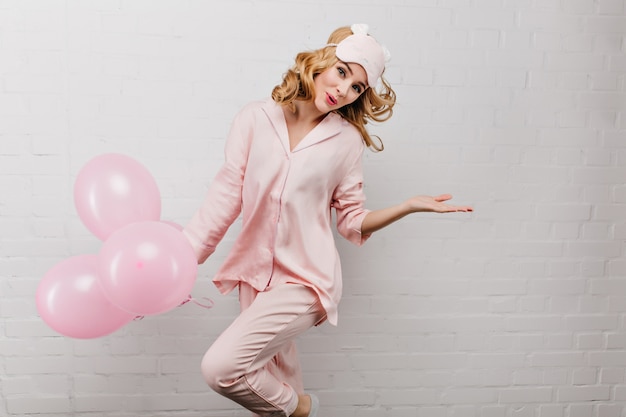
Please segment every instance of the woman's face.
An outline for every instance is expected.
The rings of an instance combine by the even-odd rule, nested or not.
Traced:
[[[315,105],[320,112],[325,113],[336,110],[352,103],[368,88],[367,83],[367,76],[365,71],[361,65],[354,63],[347,63],[339,60],[335,65],[329,68],[316,76],[314,80],[315,90]]]

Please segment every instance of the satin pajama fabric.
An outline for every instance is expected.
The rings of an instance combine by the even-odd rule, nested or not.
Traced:
[[[298,403],[298,394],[304,393],[300,366],[294,338],[325,319],[325,311],[316,293],[309,287],[294,283],[276,283],[263,292],[259,292],[248,284],[242,282],[239,287],[239,294],[242,312],[226,330],[222,333],[206,353],[202,361],[201,369],[207,383],[212,389],[236,402],[261,417],[272,416],[289,416],[294,412]]]

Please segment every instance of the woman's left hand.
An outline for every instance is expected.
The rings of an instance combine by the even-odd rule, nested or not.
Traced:
[[[473,208],[469,206],[455,206],[444,203],[452,198],[448,193],[436,196],[429,196],[421,195],[412,197],[400,204],[369,212],[365,217],[361,226],[361,233],[365,235],[370,234],[385,227],[411,213],[420,212],[435,212],[439,213],[460,212],[472,212]]]
[[[453,197],[449,194],[441,194],[443,195],[433,196],[418,195],[408,199],[405,203],[408,207],[410,212],[434,212],[438,213],[461,212],[472,212],[473,208],[470,206],[455,206],[444,203]]]

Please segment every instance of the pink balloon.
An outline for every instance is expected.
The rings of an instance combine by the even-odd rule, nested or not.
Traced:
[[[119,154],[106,154],[95,157],[82,168],[77,177],[74,188],[74,198],[75,206],[79,216],[86,227],[95,235],[102,240],[106,240],[115,230],[134,222],[159,219],[161,214],[161,196],[156,182],[148,170],[142,165],[130,157]]]
[[[184,229],[184,227],[178,223],[174,222],[175,221],[161,220],[161,222],[162,222],[169,225],[173,227],[179,231],[183,231]]]
[[[140,315],[153,315],[168,311],[179,305],[188,298],[197,277],[197,259],[189,241],[180,231],[170,225],[160,221],[146,221],[131,224],[120,229],[112,234],[103,245],[99,253],[100,275],[100,282],[106,297],[113,303],[124,310]]]
[[[51,268],[44,276],[38,286],[36,294],[36,304],[41,318],[53,329],[59,333],[71,337],[84,339],[101,337],[109,334],[117,330],[135,318],[135,315],[122,310],[115,306],[104,296],[98,281],[98,255],[81,255],[66,259]]]

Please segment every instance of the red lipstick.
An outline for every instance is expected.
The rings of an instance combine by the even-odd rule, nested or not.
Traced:
[[[335,97],[327,93],[326,94],[326,100],[329,105],[333,106],[337,105],[337,101]]]

